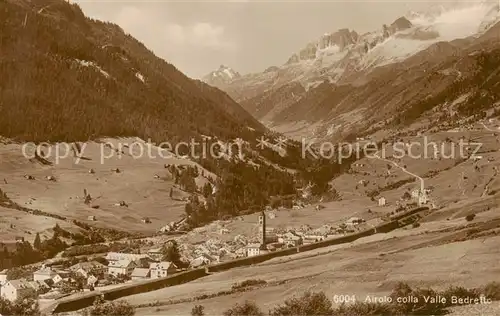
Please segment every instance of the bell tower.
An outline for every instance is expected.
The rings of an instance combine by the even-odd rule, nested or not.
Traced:
[[[260,241],[261,249],[266,249],[266,217],[264,212],[261,212],[260,216],[259,214],[259,223]]]

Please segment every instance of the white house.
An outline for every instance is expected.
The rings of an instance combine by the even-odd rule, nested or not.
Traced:
[[[52,278],[53,284],[57,284],[63,280],[63,278],[58,274],[57,274]]]
[[[130,275],[135,267],[136,267],[136,265],[133,261],[129,260],[120,260],[116,261],[110,261],[108,267],[108,273],[115,276],[122,275]]]
[[[22,298],[34,292],[34,289],[30,285],[28,281],[24,279],[20,279],[16,280],[7,281],[0,289],[0,297],[9,301],[13,302],[20,298]]]
[[[386,204],[386,199],[384,197],[380,197],[378,201],[378,205],[381,206],[385,206]]]
[[[248,257],[260,255],[260,244],[256,243],[252,244],[248,244],[246,247],[246,256]]]
[[[33,280],[36,281],[42,281],[52,279],[58,274],[49,267],[43,266],[41,268],[33,273]]]
[[[429,191],[431,190],[427,189],[422,190],[418,188],[416,189],[414,189],[411,194],[412,198],[416,199],[419,206],[423,205],[428,203],[429,201],[428,195],[427,195]]]
[[[150,263],[150,267],[149,268],[151,272],[151,278],[154,279],[158,278],[165,277],[174,273],[177,271],[177,267],[174,263],[165,261],[157,263]]]
[[[414,189],[411,193],[412,198],[418,199],[419,195],[420,197],[420,192],[421,192],[420,188],[415,188],[417,189]]]
[[[420,195],[418,198],[418,204],[419,206],[427,204],[429,201],[427,194],[423,193],[425,194]]]
[[[88,286],[92,286],[94,287],[96,286],[98,282],[98,278],[92,275],[89,275],[87,279],[87,284]]]
[[[140,268],[136,267],[133,271],[131,275],[131,279],[134,280],[142,280],[149,279],[150,277],[150,269],[146,268]]]

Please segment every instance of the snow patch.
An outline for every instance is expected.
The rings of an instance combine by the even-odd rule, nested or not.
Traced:
[[[137,78],[144,83],[145,83],[145,79],[143,75],[140,73],[138,72],[135,74],[136,78]]]
[[[223,71],[231,80],[234,76],[234,75],[230,70],[226,68],[226,69],[223,70]]]
[[[391,37],[371,49],[364,57],[360,64],[363,69],[375,65],[380,66],[396,62],[401,61],[425,49],[438,41],[432,40],[424,41],[408,39],[404,39]]]
[[[88,67],[92,67],[98,70],[104,77],[109,78],[110,78],[110,74],[105,71],[98,65],[91,61],[87,61],[83,60],[75,59],[81,66]]]

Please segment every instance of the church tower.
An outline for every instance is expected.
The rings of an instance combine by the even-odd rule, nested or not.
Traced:
[[[259,214],[259,222],[260,228],[259,226],[260,236],[260,241],[261,249],[267,249],[266,244],[266,217],[264,212],[261,212],[260,216]]]

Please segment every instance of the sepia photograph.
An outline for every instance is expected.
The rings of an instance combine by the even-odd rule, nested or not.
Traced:
[[[0,0],[0,316],[500,316],[500,0]]]

